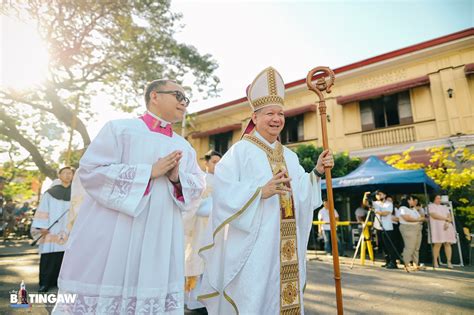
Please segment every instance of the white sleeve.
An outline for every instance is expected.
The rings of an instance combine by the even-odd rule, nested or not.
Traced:
[[[182,166],[180,163],[179,176],[183,198],[180,201],[177,197],[176,199],[175,188],[172,183],[168,180],[169,191],[174,201],[182,211],[190,211],[197,208],[201,200],[201,196],[206,186],[205,178],[205,174],[198,165],[195,151],[191,147],[186,151],[187,157],[186,162]]]
[[[212,197],[210,196],[208,197],[203,199],[197,211],[196,210],[196,215],[202,217],[209,217],[210,214],[212,209]]]
[[[378,202],[374,202],[373,205],[374,209],[377,211],[381,211],[381,207],[380,202],[376,201]]]
[[[137,207],[143,197],[150,178],[152,166],[151,164],[126,164],[121,161],[123,145],[115,131],[113,125],[110,121],[102,129],[98,135],[90,145],[80,162],[80,167],[78,170],[78,175],[85,190],[94,200],[103,206],[135,217],[139,215]]]
[[[404,207],[400,207],[399,209],[400,211],[400,215],[407,215],[406,209],[408,208]]]
[[[31,227],[37,229],[46,229],[49,227],[50,223],[50,212],[51,202],[52,196],[47,192],[45,193],[44,193],[40,201],[40,203],[35,213]]]
[[[384,211],[388,211],[393,212],[393,203],[390,203],[388,207],[385,209],[384,210]]]

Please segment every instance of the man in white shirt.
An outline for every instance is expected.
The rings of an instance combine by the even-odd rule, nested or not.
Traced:
[[[377,231],[377,238],[379,242],[379,246],[384,251],[386,263],[385,266],[388,269],[397,269],[396,258],[396,254],[392,240],[393,238],[393,224],[392,219],[393,205],[392,201],[386,200],[386,195],[383,191],[379,190],[376,193],[376,198],[377,200],[373,202],[373,205],[375,213],[374,223],[374,227]]]
[[[356,209],[355,214],[357,222],[362,223],[364,223],[367,215],[368,215],[368,210],[367,210],[365,205],[363,203]]]
[[[332,249],[330,229],[330,219],[327,200],[325,198],[322,205],[324,205],[318,213],[318,221],[322,221],[326,223],[319,225],[319,232],[323,235],[324,239],[324,248],[327,256],[332,254]],[[343,255],[341,243],[338,238],[338,249],[339,255]],[[340,221],[339,220],[339,215],[336,209],[334,209],[335,213],[336,222]]]

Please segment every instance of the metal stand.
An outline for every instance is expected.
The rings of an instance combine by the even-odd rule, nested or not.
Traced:
[[[369,234],[369,239],[366,239],[365,231],[368,229],[368,224],[370,216],[370,210],[367,214],[365,221],[362,225],[362,228],[356,248],[351,264],[350,269],[352,269],[360,247],[362,243],[363,244],[367,243],[367,246],[366,246],[369,251],[369,255],[374,265],[375,263],[374,256],[370,236],[370,231]],[[365,259],[365,246],[362,246],[361,257],[361,264],[364,265]]]
[[[388,234],[384,228],[382,223],[375,213],[373,208],[369,208],[369,213],[368,211],[367,217],[369,217],[371,212],[374,212],[374,220],[377,220],[382,230],[382,234],[385,235],[385,236],[393,250],[396,254],[401,263],[403,260],[400,254],[393,243],[393,242]],[[405,264],[404,265],[404,269],[408,274],[409,272],[409,271]],[[356,252],[355,254],[357,254],[357,249]],[[366,217],[366,221],[367,223],[367,219]],[[386,244],[383,245],[386,246]]]

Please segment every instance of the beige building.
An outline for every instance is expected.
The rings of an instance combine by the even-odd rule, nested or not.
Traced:
[[[336,152],[349,152],[351,156],[366,157],[370,155],[383,156],[401,152],[414,146],[413,156],[420,160],[426,160],[427,155],[426,148],[441,145],[458,147],[474,145],[474,28],[466,30],[414,45],[335,69],[336,80],[332,93],[327,97],[328,132],[330,147]],[[201,157],[210,149],[224,152],[234,143],[240,139],[242,129],[251,113],[247,98],[243,97],[196,113],[186,131],[188,139]],[[322,147],[320,120],[315,107],[316,95],[307,90],[305,79],[286,83],[286,124],[280,140],[289,147],[310,143]]]

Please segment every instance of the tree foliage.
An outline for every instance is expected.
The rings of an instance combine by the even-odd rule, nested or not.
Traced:
[[[348,174],[354,170],[361,164],[361,160],[358,158],[352,158],[346,153],[339,153],[334,155],[334,167],[331,172],[333,177],[339,177],[344,176]],[[300,164],[302,165],[306,172],[310,172],[315,166],[317,159],[324,149],[321,147],[316,147],[312,145],[300,145],[294,150],[298,156]]]
[[[0,153],[7,154],[10,160],[0,165],[0,175],[5,178],[5,184],[2,193],[5,197],[9,197],[15,200],[17,199],[22,200],[27,200],[38,194],[42,177],[39,171],[32,170],[32,164],[29,158],[18,160],[16,154],[18,148],[16,147],[14,143],[10,143],[8,150],[0,150]]]
[[[3,195],[11,198],[14,200],[18,200],[23,201],[28,200],[35,196],[39,194],[40,182],[41,174],[37,171],[23,169],[19,169],[16,173],[14,179],[6,183],[5,187],[4,185]],[[11,168],[9,164],[5,163],[3,167],[4,175],[10,176]]]
[[[429,177],[430,177],[444,190],[445,190],[457,211],[458,216],[460,216],[467,226],[474,230],[474,154],[467,148],[458,148],[453,150],[449,148],[441,147],[428,148],[431,156],[429,165],[411,162],[410,152],[413,150],[413,147],[399,155],[393,155],[385,158],[388,164],[402,170],[411,169],[424,169]]]
[[[172,78],[180,83],[184,81],[193,84],[194,92],[212,96],[217,94],[219,79],[214,75],[217,65],[210,55],[199,53],[195,47],[178,42],[174,37],[181,15],[170,11],[170,0],[104,1],[79,1],[63,0],[47,1],[39,0],[19,1],[12,0],[1,6],[0,13],[35,23],[40,36],[47,45],[49,56],[48,74],[46,80],[34,88],[22,91],[0,86],[0,133],[27,150],[39,170],[48,177],[55,178],[56,172],[51,155],[54,148],[65,148],[67,130],[74,119],[74,130],[80,135],[82,144],[75,149],[81,150],[88,146],[91,140],[85,122],[95,113],[90,106],[92,97],[99,92],[111,95],[115,106],[129,112],[142,106],[141,96],[146,82],[159,78]]]

